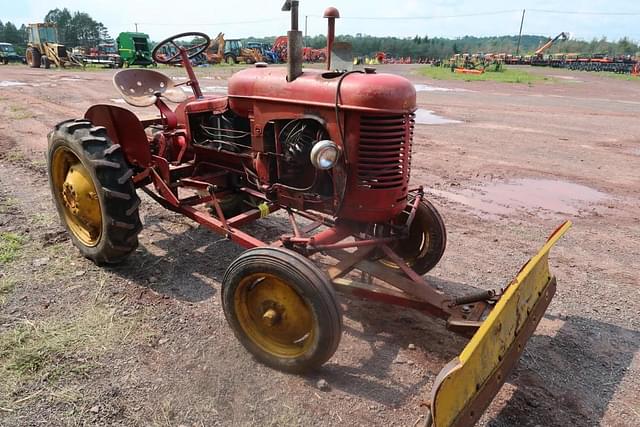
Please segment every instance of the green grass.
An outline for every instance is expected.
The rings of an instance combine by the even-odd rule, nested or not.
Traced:
[[[67,316],[63,319],[50,319],[34,321],[25,320],[5,332],[0,333],[0,379],[0,406],[13,409],[20,400],[18,394],[44,381],[52,388],[60,378],[67,381],[74,376],[85,376],[99,365],[99,357],[112,349],[129,341],[132,334],[137,329],[134,319],[120,317],[115,315],[115,310],[101,305],[96,305],[83,310],[75,316]]]
[[[634,76],[630,74],[622,74],[610,72],[594,72],[588,74],[595,75],[600,75],[604,77],[618,79],[618,80],[633,81],[640,82],[640,76]]]
[[[14,260],[17,256],[22,247],[23,243],[23,238],[15,233],[5,232],[0,232],[0,264],[6,264]]]
[[[20,106],[11,105],[9,108],[9,116],[11,119],[18,120],[22,120],[27,119],[34,118],[35,116],[32,112]]]
[[[428,66],[418,70],[421,75],[432,78],[436,80],[450,80],[473,81],[492,81],[506,83],[517,83],[530,84],[537,82],[552,81],[552,79],[543,76],[535,75],[519,69],[505,68],[501,71],[493,72],[487,72],[478,75],[470,74],[464,74],[451,72],[451,69],[447,67],[438,67]]]

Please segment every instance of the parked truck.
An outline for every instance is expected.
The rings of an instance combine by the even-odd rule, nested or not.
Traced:
[[[7,64],[10,62],[17,62],[26,63],[25,57],[18,54],[12,44],[0,42],[0,64]]]

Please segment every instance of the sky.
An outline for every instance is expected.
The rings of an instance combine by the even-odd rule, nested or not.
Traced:
[[[605,36],[612,41],[625,36],[640,42],[640,2],[629,0],[500,0],[394,0],[300,0],[300,27],[304,32],[306,15],[309,35],[326,34],[326,21],[321,17],[326,6],[336,6],[340,11],[341,16],[336,25],[338,34],[365,34],[377,36],[415,36],[444,37],[509,35],[518,34],[523,9],[529,9],[525,15],[523,33],[553,37],[561,32],[570,32],[574,38],[588,40]],[[261,37],[285,34],[289,26],[289,14],[279,11],[285,0],[153,0],[4,0],[0,6],[0,21],[18,23],[41,22],[48,11],[56,7],[85,12],[104,24],[115,37],[120,31],[134,31],[136,21],[140,31],[148,33],[156,42],[179,32],[198,31],[213,35],[223,31],[227,38]],[[560,11],[573,13],[546,13],[542,10]]]

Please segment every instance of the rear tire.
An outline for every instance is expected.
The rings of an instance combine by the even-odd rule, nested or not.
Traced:
[[[290,250],[279,248],[262,247],[248,250],[231,263],[223,276],[222,299],[225,316],[234,333],[243,346],[261,362],[276,369],[288,372],[299,373],[316,369],[329,360],[338,347],[342,332],[342,316],[335,292],[326,275],[307,258]]]
[[[74,244],[84,256],[92,260],[97,264],[115,264],[123,261],[138,245],[138,235],[142,228],[138,210],[140,200],[137,195],[131,178],[133,173],[126,161],[121,148],[110,140],[104,127],[94,127],[90,121],[81,119],[62,122],[48,135],[49,143],[47,159],[49,179],[54,201],[60,217]]]
[[[225,58],[226,63],[229,65],[235,65],[236,63],[236,58],[232,55],[227,55]]]
[[[26,60],[29,67],[34,68],[40,68],[41,64],[41,56],[40,52],[36,49],[32,47],[28,47],[26,51]]]

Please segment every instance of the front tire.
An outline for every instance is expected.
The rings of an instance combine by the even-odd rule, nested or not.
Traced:
[[[40,68],[41,64],[41,56],[40,52],[36,49],[32,47],[28,47],[26,51],[26,55],[25,53],[27,64],[32,68]]]
[[[94,127],[88,120],[70,120],[58,124],[48,137],[49,141],[47,160],[50,186],[55,204],[62,222],[69,234],[73,243],[83,255],[98,264],[115,264],[123,261],[138,245],[138,235],[142,227],[138,210],[140,200],[137,195],[131,178],[133,174],[124,157],[121,147],[110,140],[104,127]]]
[[[248,250],[231,263],[224,275],[222,293],[223,306],[226,319],[243,346],[261,362],[276,369],[288,372],[299,373],[316,369],[329,360],[336,350],[340,341],[342,330],[341,310],[334,290],[326,275],[308,259],[297,253],[286,249],[263,247]]]
[[[436,266],[442,257],[446,248],[446,229],[442,218],[432,203],[423,198],[417,208],[416,214],[410,228],[408,237],[399,242],[391,248],[416,272],[421,275],[425,274]],[[405,209],[396,220],[396,224],[405,224],[411,211],[413,202],[410,201]],[[384,258],[379,261],[390,267],[399,268],[396,264]]]

